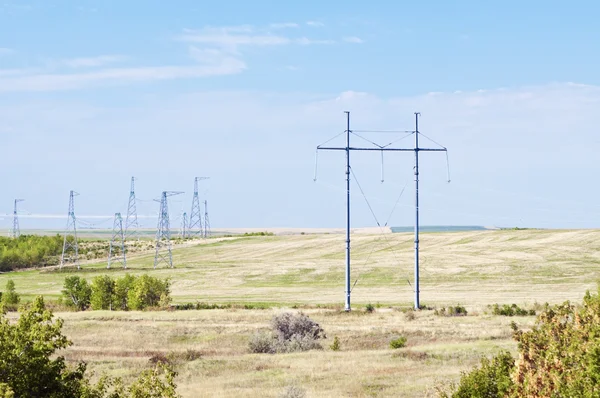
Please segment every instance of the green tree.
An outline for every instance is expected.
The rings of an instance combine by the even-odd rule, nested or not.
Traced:
[[[580,307],[567,302],[553,307],[549,306],[539,315],[535,326],[527,331],[519,330],[515,323],[511,325],[514,332],[513,337],[518,343],[519,356],[516,361],[507,353],[502,353],[491,361],[483,360],[481,366],[468,373],[463,374],[459,384],[452,389],[451,396],[460,398],[469,396],[492,397],[587,397],[600,397],[600,295],[587,292]],[[441,392],[441,396],[446,397],[450,394]]]
[[[20,298],[18,294],[16,293],[14,281],[8,279],[6,286],[6,291],[2,294],[1,301],[4,306],[9,307],[13,307],[19,304]]]
[[[88,308],[90,304],[91,294],[91,289],[88,283],[85,279],[78,276],[71,276],[65,278],[62,294],[66,299],[67,304],[75,307],[79,310],[84,310]]]
[[[86,374],[86,365],[82,362],[70,368],[63,357],[56,352],[73,344],[62,333],[62,319],[53,319],[53,313],[45,307],[43,298],[37,297],[31,306],[23,312],[17,322],[10,322],[4,313],[0,313],[0,398],[28,397],[47,398],[150,398],[158,397],[178,398],[174,380],[176,373],[169,367],[161,365],[153,370],[147,370],[128,388],[124,387],[121,379],[102,376],[97,384],[92,384]]]
[[[115,281],[115,285],[114,302],[113,308],[120,310],[129,310],[128,300],[128,296],[130,289],[131,291],[136,281],[136,277],[130,274],[125,274],[123,277],[119,278]]]
[[[135,279],[132,289],[131,288],[128,293],[128,304],[130,309],[137,310],[142,310],[148,307],[156,307],[165,302],[170,295],[170,283],[168,279],[162,280],[145,274]]]
[[[91,288],[92,291],[90,301],[92,310],[112,310],[115,299],[115,281],[108,275],[94,277]]]

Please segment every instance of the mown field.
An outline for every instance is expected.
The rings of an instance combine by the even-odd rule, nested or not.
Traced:
[[[421,300],[424,304],[433,307],[461,304],[469,310],[468,317],[439,317],[431,310],[419,311],[413,320],[403,312],[412,302],[413,243],[411,234],[356,234],[353,238],[353,300],[355,312],[342,312],[344,293],[344,236],[336,234],[219,238],[174,249],[175,269],[152,269],[153,253],[138,254],[128,260],[129,272],[136,274],[148,272],[157,277],[171,277],[174,302],[237,303],[237,308],[192,311],[128,312],[90,311],[58,314],[65,322],[65,332],[75,343],[65,354],[71,360],[85,359],[93,370],[130,378],[142,368],[151,366],[149,359],[159,354],[175,358],[181,395],[187,397],[210,396],[278,396],[288,384],[305,388],[308,396],[433,396],[436,383],[457,379],[460,372],[473,366],[482,355],[489,355],[501,348],[515,349],[509,325],[513,320],[526,329],[534,323],[534,317],[502,317],[489,314],[488,303],[517,304],[529,308],[545,302],[580,301],[587,289],[595,290],[599,274],[600,230],[562,231],[522,230],[518,231],[488,231],[422,234]],[[323,342],[324,350],[290,354],[249,354],[247,348],[249,338],[258,330],[267,328],[271,317],[279,311],[301,309],[320,323],[329,337]],[[10,278],[26,299],[41,294],[51,298],[59,297],[64,277],[74,273],[90,278],[107,273],[117,276],[126,272],[120,269],[107,270],[105,262],[84,264],[81,270],[34,270],[0,275],[0,288]],[[408,347],[392,350],[388,341],[401,335],[408,337]],[[341,350],[336,352],[328,349],[335,335],[340,338]],[[368,302],[377,306],[375,313],[367,314],[363,308]],[[268,309],[241,309],[244,304],[262,305]]]

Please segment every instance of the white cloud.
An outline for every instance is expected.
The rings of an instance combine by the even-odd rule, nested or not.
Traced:
[[[255,34],[250,30],[231,30],[231,28],[206,28],[198,31],[186,30],[184,34],[180,35],[177,39],[182,41],[200,44],[210,45],[235,49],[239,46],[267,46],[288,44],[292,41],[289,38],[281,36],[269,34]]]
[[[323,27],[324,25],[324,23],[316,21],[308,21],[305,23],[309,26],[316,27]]]
[[[346,42],[350,43],[354,43],[359,44],[364,43],[364,40],[358,37],[352,36],[348,37],[344,37],[343,40]]]
[[[122,61],[128,58],[123,56],[117,55],[102,55],[104,56],[86,57],[67,59],[57,62],[71,68],[97,67],[106,65]]]
[[[328,44],[335,44],[335,41],[331,40],[319,40],[309,39],[305,37],[301,37],[303,38],[296,39],[295,42],[301,45]]]
[[[293,28],[297,28],[300,26],[296,23],[273,23],[269,25],[270,28],[277,29]]]
[[[168,80],[237,74],[243,71],[247,66],[238,59],[217,54],[203,54],[191,49],[192,56],[203,63],[198,65],[180,66],[152,66],[124,68],[108,68],[82,73],[65,73],[21,72],[15,71],[11,74],[3,74],[0,70],[0,92],[35,91],[49,91],[72,90],[108,84],[122,84],[147,81]]]

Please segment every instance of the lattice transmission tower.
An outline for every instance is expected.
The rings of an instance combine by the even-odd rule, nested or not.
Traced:
[[[163,262],[167,264],[167,266],[171,268],[173,267],[170,237],[171,236],[170,229],[168,202],[167,197],[181,194],[184,192],[163,191],[161,196],[157,230],[156,236],[155,251],[154,268],[158,267],[158,264]]]
[[[124,235],[125,240],[135,240],[139,241],[139,227],[137,215],[136,201],[135,190],[135,177],[131,177],[131,183],[127,214],[125,222]]]
[[[205,212],[204,217],[204,237],[206,238],[210,236],[211,234],[211,228],[210,223],[208,210],[207,205],[207,200],[205,200],[204,203]]]
[[[194,182],[194,191],[192,201],[192,205],[190,214],[190,218],[188,232],[189,237],[200,237],[204,236],[199,198],[198,191],[198,181],[203,180],[209,179],[209,177],[195,177]]]
[[[11,233],[12,238],[18,238],[20,235],[20,229],[19,224],[17,207],[17,203],[20,202],[24,201],[24,199],[15,199],[14,202],[13,221],[13,225]]]
[[[77,265],[77,269],[80,269],[80,265],[78,261],[78,245],[77,236],[76,219],[74,209],[74,197],[80,195],[71,189],[69,199],[69,205],[67,225],[64,234],[63,248],[61,258],[60,269],[67,262],[73,262]],[[68,253],[71,249],[71,254]]]
[[[123,221],[120,213],[115,213],[113,227],[113,231],[109,249],[108,263],[107,268],[111,268],[111,264],[117,263],[121,263],[124,269],[128,268],[127,267],[126,262],[125,239],[124,240]]]
[[[189,227],[188,226],[188,222],[187,213],[185,212],[182,213],[181,226],[179,236],[184,239],[187,237],[188,237],[188,231]]]

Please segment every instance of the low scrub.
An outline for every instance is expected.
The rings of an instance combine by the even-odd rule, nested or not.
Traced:
[[[405,348],[407,342],[407,338],[403,336],[401,336],[397,338],[390,341],[390,347],[393,349]]]
[[[315,322],[303,313],[293,313],[287,312],[273,316],[271,323],[271,330],[267,332],[258,332],[249,340],[249,351],[253,353],[284,353],[323,349],[318,340],[326,337],[324,331],[319,324]]]
[[[492,304],[491,309],[493,315],[508,316],[512,317],[513,316],[535,316],[537,312],[533,309],[529,310],[520,307],[515,304],[510,305],[506,304],[501,306],[498,304]]]
[[[438,316],[450,316],[448,317],[457,316],[467,316],[468,313],[465,307],[457,305],[458,306],[441,307],[443,308],[437,309],[435,310],[434,314]]]

